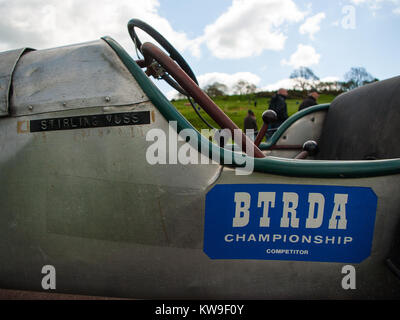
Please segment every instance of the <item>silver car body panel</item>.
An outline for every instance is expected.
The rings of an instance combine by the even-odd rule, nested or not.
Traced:
[[[326,110],[311,113],[301,118],[292,124],[281,136],[278,140],[275,145],[278,146],[282,146],[289,145],[293,146],[297,145],[301,146],[307,141],[312,140],[318,143],[320,139],[324,122],[327,112]],[[287,158],[294,158],[298,155],[301,150],[273,150],[267,152],[267,155],[276,157]],[[308,157],[308,159],[312,159],[312,157]]]
[[[12,83],[13,75],[16,66],[22,55],[26,52],[33,49],[21,48],[22,49],[13,50],[1,53],[0,54],[0,117],[7,116],[9,115],[9,97]]]
[[[21,58],[14,72],[13,87],[13,95],[11,101],[11,115],[18,116],[58,111],[104,106],[120,106],[129,105],[146,101],[147,97],[115,53],[102,39],[96,41],[52,49],[36,51],[25,55]]]

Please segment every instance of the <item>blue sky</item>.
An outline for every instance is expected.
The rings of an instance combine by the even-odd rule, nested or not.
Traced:
[[[93,40],[105,35],[111,35],[134,56],[133,47],[126,30],[126,25],[130,18],[139,18],[154,26],[179,50],[189,63],[203,86],[214,81],[225,82],[230,86],[240,78],[254,83],[261,89],[272,89],[290,84],[288,79],[292,71],[299,66],[308,66],[322,79],[342,79],[344,74],[353,66],[365,67],[373,76],[383,80],[398,75],[398,31],[400,27],[400,0],[343,0],[339,1],[305,0],[115,0],[0,0],[0,51],[27,46],[42,49]],[[160,88],[171,97],[172,91],[168,86],[160,83]]]
[[[220,59],[213,56],[211,52],[204,47],[201,58],[196,58],[186,52],[185,57],[192,67],[196,74],[200,75],[213,72],[218,72],[230,74],[244,71],[253,73],[260,77],[259,88],[277,82],[288,77],[295,67],[290,65],[282,65],[282,59],[288,60],[300,44],[313,47],[321,60],[308,66],[321,78],[331,77],[342,79],[344,74],[352,67],[357,66],[365,67],[372,75],[380,79],[388,78],[399,75],[398,51],[400,47],[397,38],[397,32],[400,28],[400,14],[393,12],[400,4],[390,1],[367,1],[360,3],[349,1],[294,1],[299,9],[308,12],[304,19],[297,23],[291,23],[280,26],[287,36],[284,48],[278,51],[265,50],[260,55],[237,59]],[[160,13],[169,20],[174,29],[184,31],[191,37],[198,37],[202,35],[206,26],[212,23],[232,5],[232,1],[226,0],[213,1],[209,0],[197,1],[189,1],[169,0],[160,0]],[[320,30],[314,34],[313,39],[307,34],[300,34],[299,29],[306,19],[324,12],[325,18],[319,23]],[[343,12],[345,6],[353,6],[355,16],[355,25],[350,27],[341,25],[348,11]]]

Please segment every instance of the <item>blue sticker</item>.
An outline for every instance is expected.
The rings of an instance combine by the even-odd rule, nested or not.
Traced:
[[[241,259],[306,261],[352,263],[359,263],[370,256],[374,231],[377,202],[377,197],[371,188],[336,186],[251,184],[244,185],[217,185],[206,195],[206,205],[204,243],[204,252],[212,259]]]

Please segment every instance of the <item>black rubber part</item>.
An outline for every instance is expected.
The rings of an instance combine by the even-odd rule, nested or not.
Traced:
[[[400,145],[398,137],[400,130],[400,77],[396,77],[390,79],[367,85],[341,95],[336,98],[332,103],[325,120],[319,145],[319,151],[317,159],[324,160],[367,160],[400,158]]]
[[[185,60],[180,54],[159,32],[149,25],[141,20],[137,19],[133,19],[128,22],[128,31],[131,38],[141,53],[142,53],[141,49],[142,43],[138,37],[135,31],[135,27],[139,28],[148,34],[162,46],[169,54],[172,59],[177,62],[180,67],[187,73],[194,82],[198,85],[198,81],[192,70],[188,64]]]

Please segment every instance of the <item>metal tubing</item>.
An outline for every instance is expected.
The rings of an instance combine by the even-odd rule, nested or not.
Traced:
[[[254,144],[258,147],[259,147],[268,130],[268,124],[264,123],[255,140]]]

